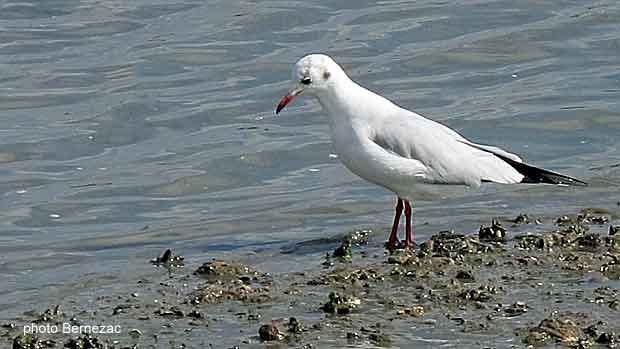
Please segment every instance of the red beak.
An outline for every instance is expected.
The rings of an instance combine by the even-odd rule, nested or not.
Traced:
[[[285,96],[282,98],[277,107],[275,113],[277,114],[287,105],[298,95],[302,93],[303,89],[294,89]]]

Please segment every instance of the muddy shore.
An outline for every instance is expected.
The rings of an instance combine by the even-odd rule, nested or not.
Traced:
[[[126,286],[127,293],[100,295],[87,302],[76,302],[70,298],[55,304],[36,304],[31,311],[0,327],[2,347],[24,348],[229,348],[428,347],[444,346],[465,347],[618,347],[620,342],[620,227],[615,213],[599,209],[588,209],[558,217],[536,217],[524,215],[483,226],[476,235],[449,231],[439,232],[426,241],[419,241],[415,251],[399,250],[389,254],[382,246],[383,232],[355,231],[323,243],[325,252],[313,254],[307,270],[272,274],[253,266],[252,256],[232,256],[225,260],[209,260],[197,265],[184,262],[181,251],[164,251],[150,262],[161,272],[159,278],[136,276],[135,284]],[[291,248],[274,255],[283,263],[294,256],[297,249]],[[94,323],[102,333],[88,333],[88,326]],[[26,335],[34,325],[45,331]],[[63,333],[63,326],[78,329],[76,333]]]

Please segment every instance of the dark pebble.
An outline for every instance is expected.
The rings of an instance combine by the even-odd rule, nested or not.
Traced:
[[[527,214],[524,214],[522,213],[513,220],[513,223],[518,224],[529,224],[530,222],[530,220]]]
[[[601,334],[600,335],[595,341],[600,344],[612,344],[615,342],[615,338],[614,334],[613,334],[606,332]]]
[[[358,333],[354,332],[347,332],[346,336],[348,341],[358,341],[360,339],[360,335]]]
[[[299,321],[294,317],[291,317],[289,320],[288,325],[287,323],[288,332],[296,334],[299,334],[303,332],[303,327]]]
[[[387,335],[378,333],[373,333],[369,335],[369,340],[375,345],[381,347],[387,347],[391,346],[391,340]]]
[[[333,257],[338,258],[342,260],[350,260],[352,257],[352,243],[350,239],[345,239],[339,247],[335,249],[333,253]]]
[[[528,305],[522,302],[517,302],[515,303],[514,303],[509,307],[505,309],[505,313],[510,317],[513,317],[521,315],[527,312],[528,310]]]
[[[466,271],[462,270],[460,271],[458,271],[455,277],[457,279],[464,281],[473,281],[476,279],[470,271]]]
[[[490,227],[481,226],[479,232],[479,241],[496,242],[504,242],[506,235],[506,230],[502,227],[500,222],[496,220],[492,220],[492,223]]]
[[[199,312],[196,310],[192,310],[191,312],[186,315],[189,317],[190,317],[198,319],[202,319],[204,318],[203,314]]]
[[[36,349],[41,348],[40,344],[41,344],[37,337],[27,334],[29,335],[20,335],[18,336],[14,339],[12,348],[15,349]]]
[[[591,233],[577,238],[577,242],[578,246],[582,247],[595,249],[601,246],[601,240],[599,235]]]
[[[64,348],[73,349],[103,349],[108,347],[101,343],[98,338],[89,335],[85,335],[75,339],[70,339],[64,344]]]
[[[259,331],[259,336],[261,340],[266,341],[271,341],[278,340],[279,338],[280,333],[278,329],[275,325],[271,324],[265,324],[260,327],[258,333]]]

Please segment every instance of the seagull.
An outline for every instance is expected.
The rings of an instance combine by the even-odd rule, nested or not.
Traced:
[[[416,192],[415,188],[417,183],[429,184],[462,185],[476,188],[486,182],[505,184],[528,183],[544,183],[562,185],[587,186],[585,182],[568,176],[525,164],[520,157],[494,146],[480,144],[472,142],[450,128],[404,108],[354,82],[332,58],[323,54],[310,54],[300,59],[293,68],[293,89],[281,99],[275,111],[276,115],[297,96],[303,94],[315,97],[328,116],[332,143],[343,164],[351,171],[360,177],[394,192],[397,196],[394,218],[389,238],[385,245],[389,251],[414,248],[411,200]],[[403,209],[405,213],[405,239],[402,243],[398,238],[398,228]]]

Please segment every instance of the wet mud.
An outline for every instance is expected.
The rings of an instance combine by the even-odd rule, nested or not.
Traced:
[[[551,229],[541,230],[540,225],[545,219],[524,215],[502,221],[494,219],[475,235],[448,231],[438,232],[412,250],[384,251],[381,239],[383,232],[357,231],[346,235],[325,252],[312,254],[305,270],[276,273],[258,270],[246,256],[232,257],[226,260],[210,260],[194,266],[169,249],[151,261],[162,273],[159,279],[136,278],[135,284],[127,285],[125,293],[98,296],[87,303],[63,302],[40,306],[0,328],[3,343],[15,349],[32,348],[252,348],[283,348],[453,346],[614,348],[620,345],[620,228],[607,211],[588,209],[577,214],[546,218]],[[29,324],[118,324],[122,330],[114,334],[24,334],[23,327]],[[289,252],[274,256],[287,264]]]

